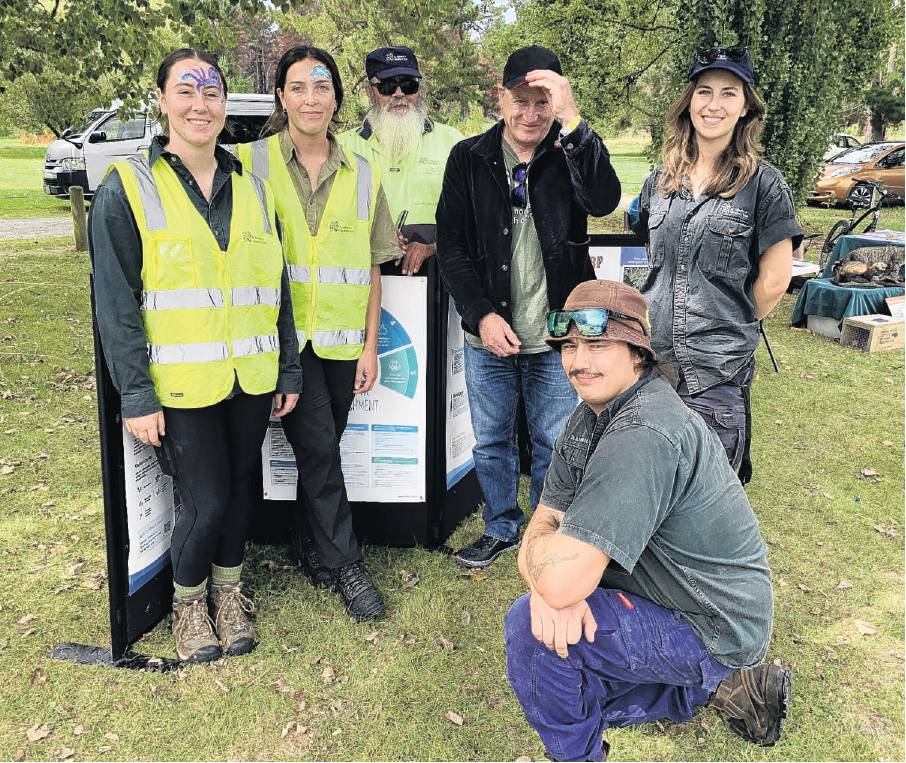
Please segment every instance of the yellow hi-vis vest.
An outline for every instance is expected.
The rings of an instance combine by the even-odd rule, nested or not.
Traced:
[[[141,313],[147,338],[151,377],[162,406],[177,408],[197,408],[215,404],[230,395],[236,377],[242,389],[249,394],[264,394],[275,390],[278,371],[279,343],[276,323],[281,299],[282,253],[276,230],[273,195],[266,183],[248,173],[232,173],[233,203],[229,247],[223,252],[208,225],[195,208],[173,170],[164,159],[155,162],[152,170],[144,156],[118,161],[112,166],[118,171],[140,235],[143,249]]]
[[[360,128],[347,131],[338,136],[339,143],[347,149],[373,159],[380,169],[383,188],[392,217],[396,222],[403,210],[408,210],[406,225],[435,225],[435,213],[441,190],[446,163],[453,146],[465,137],[457,129],[433,121],[431,130],[424,133],[415,148],[405,155],[394,161],[384,154],[373,134],[366,140],[359,133]]]
[[[371,287],[371,231],[379,183],[378,173],[364,157],[353,153],[351,166],[342,163],[334,177],[329,197],[315,236],[311,235],[303,207],[283,157],[279,134],[237,147],[237,155],[255,174],[268,180],[273,190],[281,225],[284,255],[289,275],[294,315],[300,349],[310,340],[315,354],[325,359],[352,360],[360,357],[364,346],[367,305]]]

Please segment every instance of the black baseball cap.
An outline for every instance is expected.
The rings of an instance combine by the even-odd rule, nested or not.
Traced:
[[[505,88],[512,89],[525,83],[525,75],[530,71],[542,69],[550,70],[562,75],[561,65],[557,56],[547,48],[535,45],[531,45],[514,51],[508,58],[503,71],[502,83]]]
[[[413,51],[405,46],[390,46],[377,49],[367,55],[365,61],[366,74],[369,80],[373,77],[383,80],[389,78],[407,76],[421,79],[422,75],[419,70],[417,59]]]
[[[688,79],[692,80],[707,70],[722,69],[728,71],[740,78],[744,82],[751,85],[755,83],[755,75],[748,49],[743,46],[737,46],[725,47],[715,46],[710,48],[698,50],[694,56]]]

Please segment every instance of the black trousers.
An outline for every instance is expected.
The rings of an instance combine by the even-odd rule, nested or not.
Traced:
[[[297,407],[282,419],[284,432],[295,454],[299,475],[294,521],[297,531],[309,534],[327,567],[336,568],[361,559],[361,553],[353,530],[351,512],[341,468],[339,443],[347,423],[350,405],[354,396],[353,387],[357,361],[326,360],[317,356],[308,342],[301,353],[301,363],[303,371],[303,390]]]
[[[268,424],[273,394],[253,395],[241,394],[209,407],[193,409],[164,408],[166,434],[156,452],[163,471],[173,477],[182,503],[176,517],[171,540],[171,557],[175,582],[182,586],[191,587],[199,585],[209,574],[212,562],[225,568],[242,564],[251,515],[260,501],[261,488],[258,468],[261,448]]]
[[[750,390],[754,374],[755,364],[754,356],[732,378],[721,384],[694,395],[689,393],[684,379],[680,379],[677,392],[689,408],[699,413],[712,430],[717,434],[725,450],[731,466],[736,470],[743,486],[750,481],[752,474],[750,455],[751,429]]]

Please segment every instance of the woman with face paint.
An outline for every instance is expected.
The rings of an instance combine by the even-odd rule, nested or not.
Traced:
[[[241,591],[240,576],[250,515],[260,498],[257,466],[270,415],[284,416],[294,409],[301,389],[301,373],[287,277],[278,234],[273,195],[267,184],[244,169],[238,160],[215,143],[225,123],[226,83],[216,60],[200,50],[180,49],[169,55],[158,68],[156,92],[163,129],[146,154],[115,163],[94,196],[89,221],[98,323],[106,361],[120,396],[124,426],[138,441],[153,445],[163,471],[173,477],[182,505],[176,516],[170,545],[174,584],[173,631],[180,660],[203,662],[251,651],[258,643],[251,619],[255,606]]]
[[[340,594],[351,617],[359,621],[377,618],[384,612],[383,598],[366,573],[355,534],[341,466],[339,446],[354,394],[369,392],[377,378],[377,344],[381,299],[380,264],[400,256],[396,233],[375,163],[340,146],[329,129],[343,101],[343,89],[336,63],[330,54],[316,47],[302,46],[285,51],[275,73],[275,110],[266,128],[277,134],[239,148],[239,157],[258,174],[270,180],[283,230],[284,255],[288,266],[304,378],[301,405],[283,419],[283,429],[295,453],[299,474],[292,546],[303,571],[314,584],[334,589]]]
[[[732,466],[744,484],[752,477],[748,454],[751,430],[749,393],[754,371],[754,354],[759,338],[759,321],[773,309],[787,288],[792,272],[792,255],[803,239],[790,191],[779,171],[761,158],[758,140],[765,107],[754,85],[755,76],[746,47],[715,47],[696,53],[685,91],[669,112],[661,165],[645,181],[640,198],[639,219],[632,227],[647,240],[650,270],[642,289],[650,304],[653,348],[661,358],[677,367],[680,378],[678,392],[690,408],[698,412],[719,436]]]

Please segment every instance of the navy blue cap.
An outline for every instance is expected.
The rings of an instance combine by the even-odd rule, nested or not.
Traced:
[[[562,75],[561,65],[557,56],[547,48],[536,45],[532,45],[515,50],[509,57],[503,70],[502,83],[505,88],[512,89],[521,85],[525,82],[525,76],[529,71],[546,69]]]
[[[742,46],[722,47],[714,47],[698,51],[695,55],[688,79],[692,80],[705,71],[720,69],[730,72],[746,83],[752,85],[755,81],[755,76],[748,49]]]
[[[369,80],[373,77],[383,80],[389,78],[407,76],[418,78],[422,77],[418,67],[417,59],[414,53],[410,48],[403,46],[390,46],[374,50],[366,56],[365,64],[366,74]]]

